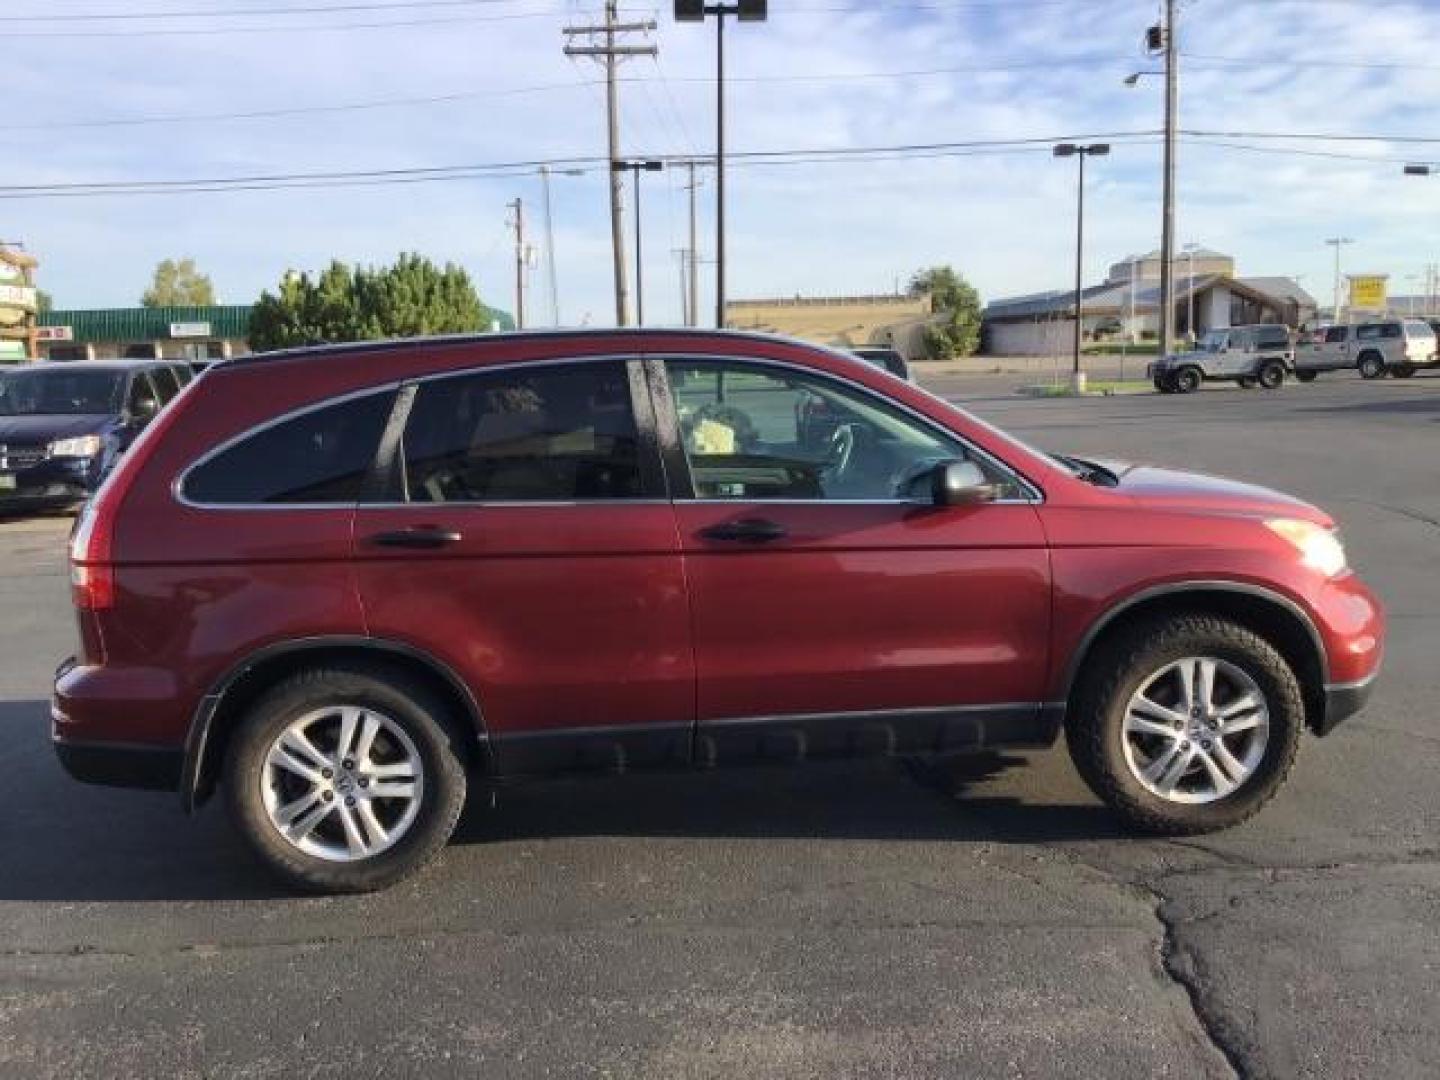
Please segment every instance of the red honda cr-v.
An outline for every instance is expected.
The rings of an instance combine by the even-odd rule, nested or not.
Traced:
[[[442,847],[460,814],[468,776],[494,781],[543,773],[1050,746],[1062,727],[1081,775],[1125,820],[1150,831],[1195,832],[1229,826],[1253,814],[1283,782],[1305,727],[1323,735],[1363,704],[1381,659],[1383,622],[1378,603],[1348,568],[1330,517],[1311,506],[1260,488],[1187,474],[1046,456],[856,358],[789,341],[737,334],[616,331],[450,339],[301,350],[218,364],[186,389],[135,445],[78,521],[71,548],[81,651],[58,671],[53,708],[55,748],[80,780],[177,789],[187,811],[223,787],[240,829],[264,861],[295,884],[328,891],[378,888],[414,870]]]

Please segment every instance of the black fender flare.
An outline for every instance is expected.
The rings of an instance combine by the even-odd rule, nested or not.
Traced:
[[[449,665],[419,647],[398,641],[357,635],[321,635],[274,642],[259,648],[234,665],[214,683],[195,709],[185,738],[179,790],[183,811],[190,815],[208,798],[206,761],[214,720],[226,696],[241,679],[256,667],[284,656],[338,649],[369,651],[379,656],[391,656],[422,665],[446,684],[465,705],[475,738],[482,749],[489,743],[482,710],[471,689]]]

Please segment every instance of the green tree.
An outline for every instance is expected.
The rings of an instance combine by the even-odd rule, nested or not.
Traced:
[[[37,311],[41,315],[53,310],[54,305],[52,295],[43,289],[37,289],[37,301],[36,299]]]
[[[193,259],[187,258],[179,260],[165,259],[156,266],[150,287],[142,295],[141,304],[148,308],[178,306],[210,306],[216,303],[214,290],[210,278],[197,270]]]
[[[909,288],[912,295],[930,295],[932,312],[941,317],[925,329],[924,339],[929,358],[940,360],[972,355],[979,349],[981,334],[981,305],[978,291],[949,265],[941,265],[918,272],[912,277]]]
[[[302,345],[477,331],[487,328],[495,316],[481,301],[465,269],[449,263],[442,267],[415,253],[405,253],[391,267],[352,267],[335,260],[316,279],[305,273],[287,272],[276,293],[264,292],[253,310],[248,339],[252,348],[259,351]]]

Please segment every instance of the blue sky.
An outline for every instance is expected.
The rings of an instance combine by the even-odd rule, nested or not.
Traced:
[[[604,154],[603,101],[595,66],[562,56],[561,26],[595,16],[599,0],[483,0],[334,14],[223,16],[238,9],[335,6],[344,0],[9,0],[1,13],[7,84],[0,130],[0,185],[190,178],[479,163]],[[1194,137],[1181,146],[1178,238],[1234,253],[1242,274],[1290,274],[1328,300],[1332,268],[1324,237],[1350,235],[1346,270],[1391,274],[1393,292],[1420,291],[1415,276],[1440,255],[1440,181],[1401,177],[1399,160],[1440,160],[1440,143],[1408,145],[1394,139],[1440,135],[1440,4],[1433,0],[1190,0],[1182,5],[1182,126],[1193,130],[1388,135],[1392,141],[1276,143],[1248,137]],[[1161,124],[1161,81],[1124,88],[1124,75],[1156,66],[1141,53],[1141,33],[1158,16],[1155,0],[773,0],[768,24],[730,26],[730,149],[737,151],[924,143],[1154,130]],[[0,199],[0,239],[22,239],[42,261],[41,281],[62,307],[132,304],[159,258],[190,256],[213,278],[222,302],[248,302],[289,268],[317,269],[331,258],[377,263],[408,249],[467,266],[489,302],[509,309],[513,276],[504,204],[520,195],[539,240],[539,180],[521,176],[408,185],[92,198]],[[860,163],[735,168],[730,175],[730,296],[887,292],[919,266],[952,262],[989,297],[1065,286],[1073,266],[1074,166],[1040,150]],[[627,13],[658,18],[659,59],[628,62],[622,92],[625,153],[705,154],[713,149],[713,28],[674,24],[669,7],[630,2]],[[1087,279],[1128,253],[1158,246],[1160,149],[1155,141],[1115,140],[1114,153],[1089,171]],[[604,173],[554,179],[557,267],[564,321],[603,324],[613,317]],[[653,323],[679,320],[679,274],[672,250],[684,244],[685,200],[678,172],[645,178],[646,314]],[[441,96],[456,100],[297,115],[134,124],[137,119],[329,106]],[[212,10],[212,18],[22,21],[24,16]],[[702,249],[711,253],[711,187],[702,190]],[[532,275],[534,315],[549,318],[543,272]]]

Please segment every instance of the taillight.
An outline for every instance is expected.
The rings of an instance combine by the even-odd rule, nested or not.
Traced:
[[[113,566],[105,565],[91,565],[72,563],[71,570],[72,597],[75,608],[81,611],[99,611],[113,608],[115,600],[115,579]]]

